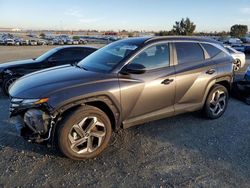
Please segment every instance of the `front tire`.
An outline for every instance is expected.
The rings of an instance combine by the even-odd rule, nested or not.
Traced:
[[[216,119],[222,116],[224,113],[227,107],[228,101],[228,91],[224,86],[216,84],[210,91],[206,100],[203,110],[206,117],[210,119]]]
[[[96,157],[105,150],[110,140],[112,133],[112,129],[111,124],[109,119],[105,113],[99,109],[95,107],[85,105],[87,106],[82,107],[66,117],[63,121],[62,124],[58,125],[57,136],[58,143],[57,143],[60,150],[65,156],[74,160],[82,160]]]
[[[12,84],[19,78],[15,77],[10,77],[8,78],[7,78],[3,81],[2,88],[3,93],[7,96],[9,95],[9,89]]]

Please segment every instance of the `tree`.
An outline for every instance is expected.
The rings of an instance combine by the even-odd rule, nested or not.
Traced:
[[[170,31],[160,31],[154,34],[157,36],[165,36],[174,35],[173,31],[172,30]]]
[[[192,22],[191,22],[189,18],[184,19],[183,17],[182,20],[179,22],[176,21],[174,27],[173,25],[173,30],[172,30],[175,35],[192,35],[194,32],[196,28],[196,25]]]
[[[230,35],[234,37],[241,38],[239,37],[243,37],[247,34],[248,30],[248,26],[246,25],[236,25],[238,24],[234,25],[231,27]]]
[[[128,37],[134,37],[136,35],[132,32],[129,32],[128,35]]]
[[[80,37],[78,36],[73,36],[73,40],[80,40]]]

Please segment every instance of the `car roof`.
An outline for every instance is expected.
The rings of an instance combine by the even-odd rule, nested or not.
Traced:
[[[83,48],[84,50],[84,48],[96,50],[99,48],[89,46],[85,46],[73,45],[69,46],[65,45],[67,46],[60,46],[53,49],[62,50],[63,49],[78,48]]]
[[[221,43],[213,39],[206,37],[189,36],[164,36],[162,37],[152,37],[146,40],[144,43],[154,42],[161,41],[172,41],[170,40],[179,41],[184,41],[182,40],[189,41],[206,42],[219,44]]]
[[[142,44],[146,44],[163,41],[190,41],[205,42],[217,44],[221,45],[221,43],[213,39],[207,37],[203,37],[187,36],[164,36],[158,37],[159,36],[155,36],[151,37],[134,37],[121,40],[129,43],[138,45]]]

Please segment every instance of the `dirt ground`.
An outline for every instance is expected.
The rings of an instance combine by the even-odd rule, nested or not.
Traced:
[[[63,157],[56,151],[47,149],[46,147],[28,143],[16,135],[14,126],[10,124],[8,117],[8,107],[9,103],[8,98],[4,97],[0,94],[0,187],[113,187],[250,187],[250,107],[242,102],[235,99],[230,99],[228,108],[224,116],[216,120],[209,120],[203,119],[200,113],[191,113],[182,115],[153,122],[123,130],[113,134],[113,138],[109,148],[99,157],[95,159],[80,162],[73,161]],[[44,46],[40,47],[0,47],[0,62],[18,59],[24,59],[36,56],[51,48],[51,46]]]

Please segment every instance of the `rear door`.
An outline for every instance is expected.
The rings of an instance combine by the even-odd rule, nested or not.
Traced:
[[[166,116],[174,114],[174,106],[175,87],[174,68],[175,67],[171,66],[170,45],[167,43],[163,43],[159,44],[156,44],[149,47],[144,50],[137,55],[133,59],[130,63],[140,64],[145,66],[146,72],[142,74],[130,74],[126,75],[122,74],[119,75],[119,81],[121,89],[121,101],[123,108],[123,117],[125,126],[130,126],[150,120],[161,118]]]
[[[207,52],[204,49],[198,42],[192,42],[187,41],[187,42],[174,42],[175,51],[176,59],[175,57],[176,63],[175,67],[176,73],[176,90],[175,105],[175,109],[176,113],[188,111],[192,111],[198,109],[202,106],[203,100],[208,84],[216,77],[217,73],[217,69],[215,61],[207,58],[208,56]]]

